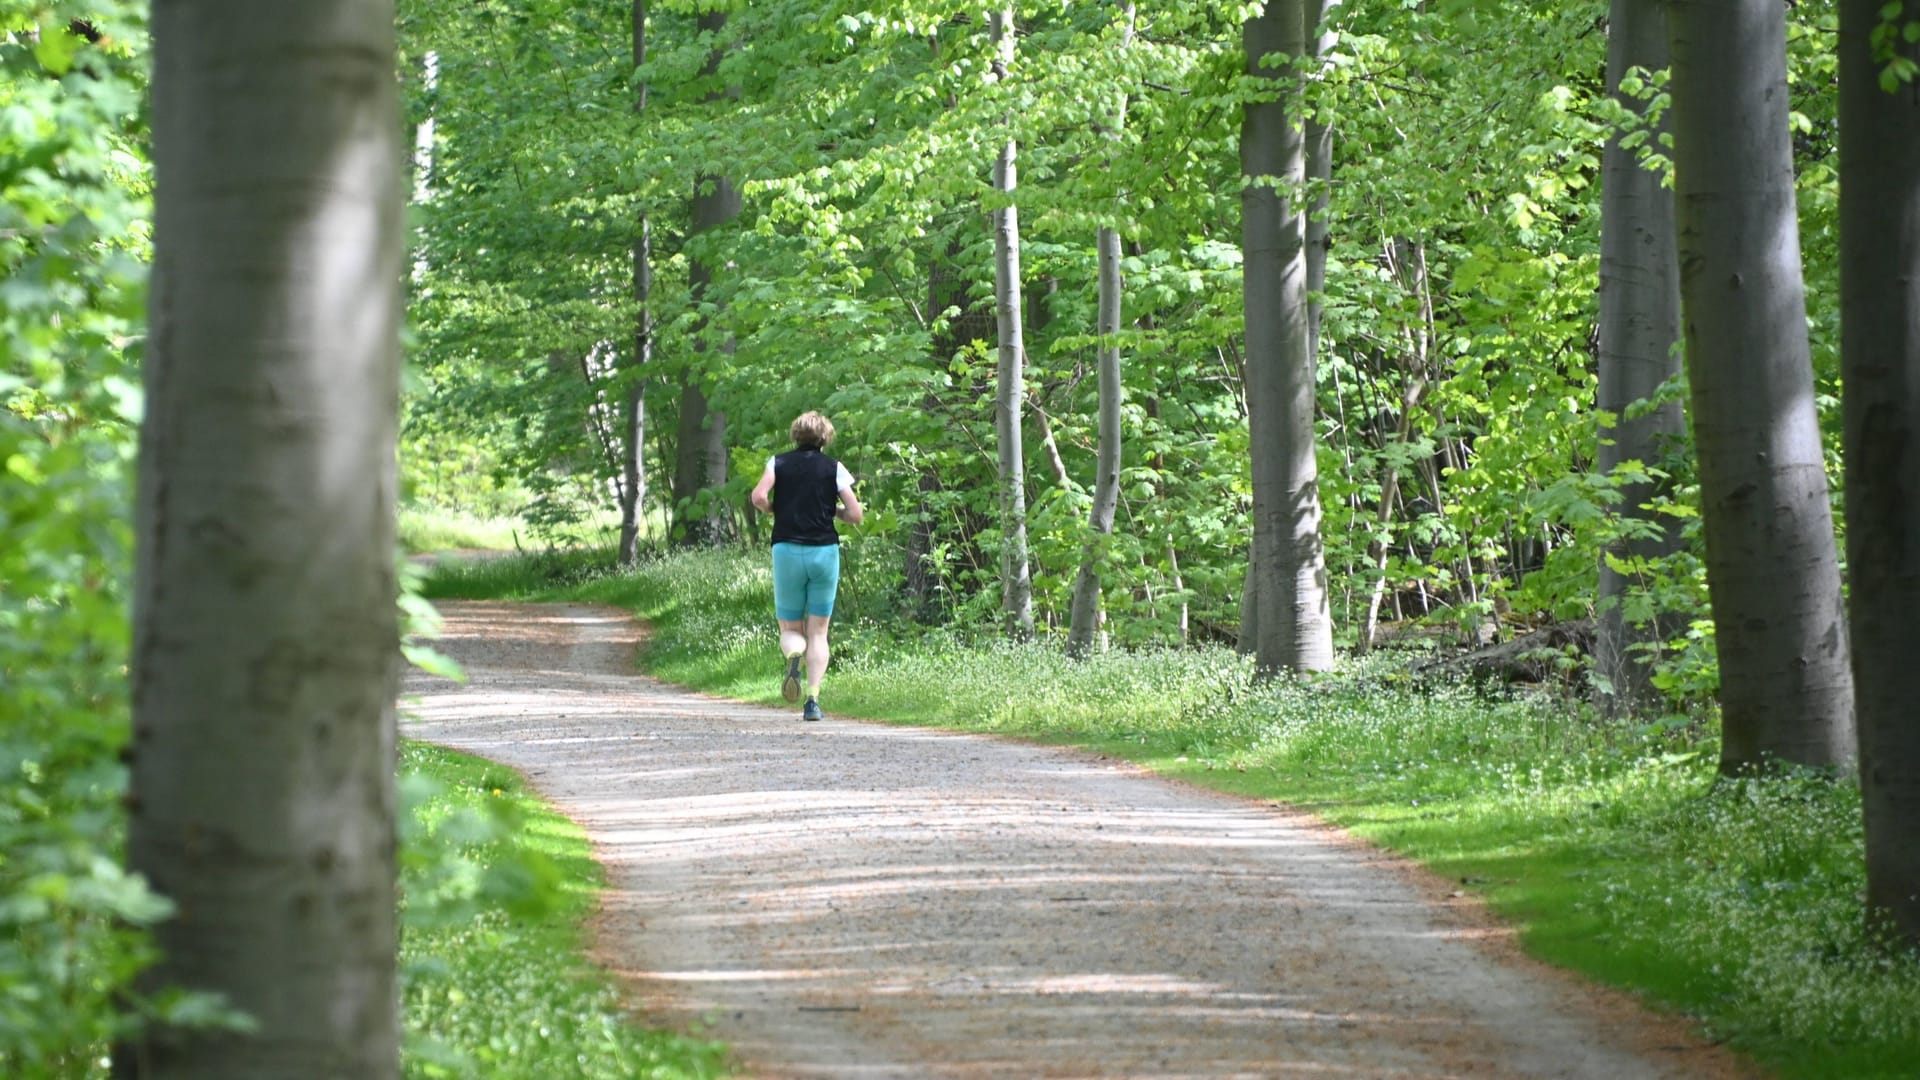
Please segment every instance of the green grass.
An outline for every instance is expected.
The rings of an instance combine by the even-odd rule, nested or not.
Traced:
[[[583,923],[604,880],[580,829],[532,794],[516,774],[492,763],[424,744],[405,743],[401,755],[411,806],[403,849],[405,920],[401,953],[404,1013],[409,1035],[404,1068],[409,1079],[485,1076],[494,1080],[549,1080],[553,1078],[684,1080],[726,1076],[724,1049],[717,1044],[641,1028],[625,1015],[610,979],[584,959]]]
[[[408,554],[473,549],[493,551],[566,549],[615,545],[620,531],[620,517],[616,511],[598,510],[577,522],[539,527],[520,517],[478,515],[464,511],[420,505],[404,507],[398,513],[397,528],[400,545]],[[649,511],[642,522],[642,543],[656,543],[666,532],[666,521],[662,511]]]
[[[409,506],[398,511],[397,530],[401,546],[408,554],[465,549],[510,550],[528,541],[529,533],[526,525],[516,517],[484,517],[461,511],[422,506]]]
[[[1808,777],[1725,782],[1713,774],[1718,751],[1710,725],[1671,727],[1605,721],[1575,701],[1485,694],[1464,686],[1411,682],[1384,656],[1327,677],[1256,687],[1247,661],[1222,649],[1107,654],[1075,665],[1051,645],[1014,646],[939,632],[906,637],[848,610],[835,624],[835,664],[822,697],[830,712],[1093,747],[1206,786],[1298,805],[1465,884],[1521,930],[1523,945],[1542,958],[1635,991],[1788,1078],[1856,1078],[1920,1076],[1920,957],[1890,958],[1862,933],[1863,850],[1858,787]],[[590,552],[452,571],[429,583],[432,594],[596,601],[626,606],[654,625],[646,667],[667,680],[750,701],[778,700],[769,576],[760,553],[679,554],[620,576]]]

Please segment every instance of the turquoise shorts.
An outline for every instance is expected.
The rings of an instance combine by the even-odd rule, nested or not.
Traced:
[[[779,543],[772,546],[772,561],[776,618],[785,621],[798,621],[805,615],[832,617],[840,570],[840,552],[838,544],[812,545]]]

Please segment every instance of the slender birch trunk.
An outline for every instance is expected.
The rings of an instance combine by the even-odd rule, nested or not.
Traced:
[[[1659,174],[1640,165],[1637,150],[1615,137],[1608,141],[1603,157],[1602,226],[1598,334],[1598,408],[1617,417],[1612,428],[1601,433],[1597,462],[1603,474],[1630,460],[1651,463],[1660,456],[1663,442],[1684,436],[1684,418],[1677,401],[1635,418],[1627,416],[1630,406],[1648,399],[1679,371],[1680,297],[1673,196]],[[1651,697],[1650,665],[1632,646],[1665,638],[1658,621],[1638,627],[1628,623],[1622,606],[1635,582],[1604,559],[1599,570],[1595,666],[1611,687],[1608,702],[1631,710]],[[1665,21],[1659,0],[1611,0],[1606,86],[1629,111],[1641,111],[1639,99],[1621,92],[1621,80],[1635,67],[1654,73],[1669,66]],[[1681,544],[1677,528],[1650,538],[1631,540],[1606,553],[1611,557],[1653,559],[1672,554]],[[1623,486],[1619,513],[1625,519],[1659,525],[1645,505],[1662,489],[1651,482]]]
[[[1920,946],[1920,725],[1914,722],[1914,685],[1908,678],[1920,649],[1920,421],[1920,84],[1904,83],[1889,94],[1877,82],[1886,61],[1875,56],[1870,37],[1881,24],[1882,0],[1842,0],[1840,29],[1841,255],[1843,398],[1853,657],[1866,840],[1868,914],[1910,944]],[[1906,0],[1896,16],[1901,23],[1920,21],[1920,0]],[[1898,54],[1920,58],[1920,47],[1901,43]]]
[[[1032,590],[1027,538],[1022,411],[1025,400],[1018,208],[1011,202],[1017,187],[1016,142],[1009,134],[997,156],[993,171],[993,186],[1006,204],[993,212],[998,348],[996,423],[1002,528],[1002,614],[1007,634],[1018,641],[1033,636]],[[1015,54],[1015,34],[1012,8],[993,12],[992,31],[997,54],[993,66],[995,82],[1005,83]]]
[[[154,932],[161,956],[145,983],[220,994],[258,1026],[250,1034],[176,1032],[115,1048],[116,1074],[199,1080],[398,1076],[394,790],[398,632],[393,554],[405,173],[391,0],[281,3],[264,19],[253,2],[159,2],[154,7],[155,256],[136,507],[128,862],[178,907]]]
[[[1243,29],[1249,76],[1271,82],[1278,97],[1246,104],[1241,135],[1245,312],[1254,520],[1252,580],[1257,613],[1256,665],[1265,672],[1325,670],[1334,664],[1327,578],[1324,567],[1314,442],[1315,368],[1308,346],[1304,213],[1299,203],[1305,168],[1304,138],[1296,115],[1302,100],[1300,77],[1293,64],[1307,52],[1307,30],[1304,0],[1271,0],[1258,17],[1248,19]]]
[[[1786,13],[1777,0],[1669,0],[1671,91],[1683,321],[1700,476],[1708,574],[1720,663],[1724,773],[1779,764],[1831,767],[1851,761],[1855,751],[1846,629],[1808,343],[1790,140],[1785,50]]]

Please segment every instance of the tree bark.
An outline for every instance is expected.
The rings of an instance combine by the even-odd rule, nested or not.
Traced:
[[[1098,403],[1098,442],[1095,481],[1089,518],[1090,539],[1086,543],[1072,593],[1069,636],[1066,648],[1069,657],[1084,658],[1092,653],[1099,614],[1100,580],[1099,565],[1106,537],[1111,534],[1118,500],[1122,450],[1121,413],[1121,354],[1117,339],[1121,324],[1120,240],[1116,229],[1102,226],[1097,235],[1098,284],[1097,329],[1100,340],[1097,359]]]
[[[1659,174],[1641,166],[1636,148],[1623,146],[1618,136],[1609,140],[1603,157],[1602,228],[1598,333],[1598,408],[1617,417],[1611,432],[1602,431],[1597,459],[1600,472],[1608,473],[1626,461],[1655,462],[1664,441],[1684,437],[1684,418],[1677,402],[1629,419],[1629,407],[1648,398],[1679,372],[1680,298],[1673,197]],[[1595,666],[1611,687],[1607,702],[1630,710],[1653,695],[1648,662],[1632,646],[1659,641],[1666,636],[1657,622],[1635,627],[1625,617],[1623,606],[1635,582],[1604,560],[1599,569]],[[1669,66],[1664,18],[1658,0],[1611,0],[1606,86],[1629,111],[1641,112],[1640,100],[1619,90],[1622,78],[1634,67],[1655,73]],[[1677,551],[1681,539],[1676,528],[1653,538],[1630,540],[1607,553],[1616,558],[1657,559]],[[1645,506],[1662,488],[1643,483],[1621,487],[1620,516],[1639,522],[1657,521]],[[1664,128],[1648,132],[1649,143]]]
[[[674,487],[675,508],[681,527],[679,541],[685,547],[713,547],[724,543],[733,536],[732,517],[725,505],[711,495],[703,508],[702,495],[727,483],[726,416],[711,408],[697,372],[689,372],[682,381],[677,432],[678,440]],[[698,178],[691,206],[690,236],[724,226],[738,216],[743,203],[731,177],[710,175]],[[713,277],[712,268],[700,258],[689,260],[689,301],[697,307],[704,302]],[[702,32],[718,34],[728,21],[725,10],[702,13],[696,22]],[[710,53],[703,72],[709,76],[718,71],[724,52],[716,45]],[[729,96],[725,90],[716,92],[710,100]],[[708,346],[696,342],[696,351],[705,352]]]
[[[253,2],[159,2],[154,7],[155,254],[137,492],[128,863],[178,906],[154,932],[162,955],[145,983],[221,994],[258,1025],[251,1035],[156,1032],[116,1050],[116,1073],[159,1078],[398,1077],[394,791],[398,626],[393,556],[405,170],[391,0],[283,3],[264,19]]]
[[[1249,76],[1274,84],[1278,98],[1246,103],[1241,135],[1245,312],[1254,530],[1250,583],[1257,608],[1256,664],[1263,672],[1325,670],[1333,665],[1331,625],[1321,537],[1314,440],[1315,367],[1308,349],[1309,321],[1305,279],[1304,216],[1298,202],[1304,176],[1304,142],[1295,114],[1302,100],[1299,75],[1291,65],[1306,52],[1308,35],[1303,0],[1271,0],[1258,17],[1248,19],[1243,29]]]
[[[1845,622],[1807,336],[1788,115],[1784,8],[1775,0],[1669,0],[1668,17],[1683,321],[1701,486],[1708,578],[1719,654],[1724,773],[1779,764],[1831,767],[1851,761],[1855,750]]]
[[[1017,184],[1015,140],[1009,135],[998,154],[993,171],[993,186],[1007,204],[993,211],[998,347],[996,418],[1002,533],[1002,611],[1005,630],[1012,639],[1025,640],[1033,637],[1032,592],[1027,538],[1022,411],[1025,399],[1018,211],[1012,200]],[[995,82],[1005,82],[1016,50],[1012,8],[1005,8],[992,14],[992,30],[997,52],[993,67]]]
[[[1097,429],[1096,474],[1089,517],[1089,536],[1076,577],[1071,600],[1067,655],[1081,659],[1091,654],[1096,639],[1101,585],[1099,564],[1104,552],[1104,539],[1111,534],[1118,501],[1122,451],[1121,406],[1122,402],[1121,355],[1117,338],[1122,325],[1122,278],[1120,270],[1121,243],[1115,227],[1100,227],[1096,236],[1097,286],[1096,334],[1100,337],[1097,355]],[[1134,29],[1135,6],[1128,4],[1123,7],[1122,50],[1130,44]],[[1124,128],[1128,102],[1125,92],[1119,94],[1112,137],[1117,138]]]
[[[625,382],[620,436],[622,481],[619,493],[622,522],[617,556],[620,566],[631,567],[638,561],[638,544],[644,500],[645,374],[650,365],[653,330],[650,304],[652,283],[651,254],[651,221],[645,208],[638,212],[632,258],[633,293],[636,305],[633,351],[625,358],[630,365]],[[645,0],[633,0],[631,7],[631,58],[636,69],[646,63],[646,29],[647,7]],[[633,111],[638,115],[644,112],[649,88],[643,81],[637,88]]]
[[[1333,166],[1334,126],[1315,108],[1307,117],[1305,132],[1305,174],[1310,187],[1310,202],[1305,229],[1306,259],[1306,287],[1309,293],[1308,354],[1317,360],[1320,353],[1321,330],[1327,258],[1331,243],[1328,213]],[[1336,35],[1325,29],[1324,23],[1344,0],[1309,0],[1311,38],[1314,58],[1324,60],[1336,44]]]
[[[1259,635],[1260,609],[1257,578],[1254,572],[1255,548],[1250,540],[1247,555],[1247,571],[1243,581],[1238,607],[1240,620],[1235,643],[1236,652],[1244,656],[1257,655]]]
[[[1920,432],[1920,84],[1905,83],[1889,94],[1877,82],[1884,60],[1875,57],[1869,37],[1880,24],[1881,0],[1843,0],[1840,31],[1840,176],[1845,196],[1840,207],[1843,401],[1851,620],[1870,917],[1913,945],[1920,945],[1920,725],[1913,720],[1914,687],[1908,680],[1920,638]],[[1920,21],[1920,0],[1906,0],[1899,21]],[[1898,53],[1915,58],[1920,49],[1905,43]]]

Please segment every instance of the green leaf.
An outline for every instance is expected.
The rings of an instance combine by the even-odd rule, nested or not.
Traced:
[[[7,457],[5,470],[28,484],[37,486],[44,485],[47,479],[35,462],[24,455],[16,453]]]
[[[463,668],[453,659],[428,646],[407,643],[402,646],[403,654],[407,661],[424,672],[434,676],[464,683],[466,678]]]
[[[38,40],[33,49],[34,56],[44,69],[55,75],[64,75],[71,69],[73,60],[82,39],[62,26],[43,22],[40,28]]]

